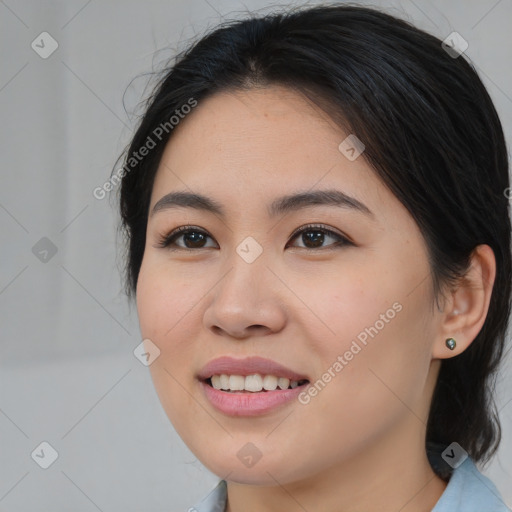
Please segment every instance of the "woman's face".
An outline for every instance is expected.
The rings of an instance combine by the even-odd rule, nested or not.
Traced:
[[[219,93],[202,102],[178,125],[165,150],[152,192],[145,250],[137,287],[137,303],[142,336],[158,347],[160,354],[149,367],[161,403],[180,436],[206,467],[216,474],[235,482],[274,485],[306,479],[377,453],[390,454],[401,443],[422,446],[425,424],[438,362],[432,363],[432,348],[436,335],[437,314],[432,307],[433,296],[426,247],[412,216],[380,181],[348,142],[338,148],[346,136],[321,112],[294,92],[278,86],[245,92]],[[209,201],[171,202],[165,195],[178,192],[205,196]],[[165,248],[158,244],[180,226],[192,226],[189,233],[178,233]]]

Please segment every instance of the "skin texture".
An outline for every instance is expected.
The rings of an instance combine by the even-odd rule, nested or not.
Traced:
[[[425,429],[431,397],[442,358],[456,356],[474,340],[485,320],[495,272],[494,255],[488,246],[478,246],[466,282],[442,295],[440,310],[435,306],[425,241],[409,213],[380,181],[362,156],[351,162],[337,148],[346,135],[321,111],[292,90],[274,86],[263,89],[218,93],[205,100],[175,128],[156,175],[150,207],[170,191],[198,192],[214,199],[226,209],[226,218],[185,207],[162,210],[149,217],[145,251],[137,287],[137,305],[142,336],[157,345],[162,353],[149,367],[161,404],[182,439],[206,467],[228,482],[228,512],[274,511],[359,512],[371,510],[411,512],[431,510],[447,485],[431,471],[424,449]],[[251,418],[228,416],[214,409],[205,397],[196,375],[209,360],[226,355],[238,358],[255,355],[270,358],[316,381],[349,349],[355,338],[397,303],[401,309],[306,406],[295,400],[269,413]],[[270,219],[266,207],[277,197],[295,192],[336,188],[368,206],[372,216],[347,208],[317,205]],[[202,247],[185,250],[187,238],[180,236],[171,249],[158,247],[159,238],[186,224],[208,233]],[[290,237],[297,228],[316,222],[353,242],[338,246],[329,234],[317,249],[302,236]],[[250,265],[235,250],[250,235],[264,250]],[[253,443],[263,455],[251,468],[242,464],[236,453],[247,443]],[[444,344],[448,336],[457,339],[457,348],[451,352]]]

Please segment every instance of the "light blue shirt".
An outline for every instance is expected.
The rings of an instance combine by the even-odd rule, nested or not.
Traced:
[[[478,470],[473,461],[468,457],[461,465],[454,469],[447,486],[444,492],[431,512],[511,512],[504,502],[494,484]],[[221,480],[208,496],[194,507],[190,508],[187,512],[225,512],[227,497],[227,481]]]

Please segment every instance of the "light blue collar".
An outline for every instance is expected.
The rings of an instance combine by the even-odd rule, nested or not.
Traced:
[[[465,461],[457,468],[454,471],[444,492],[438,501],[432,512],[448,512],[452,511],[469,512],[510,512],[494,484],[478,470],[471,458],[467,457]]]

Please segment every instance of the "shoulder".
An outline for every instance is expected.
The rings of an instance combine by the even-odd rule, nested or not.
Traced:
[[[482,474],[477,468],[475,464],[470,457],[467,457],[461,465],[456,468],[453,472],[445,490],[432,512],[511,512],[503,500],[499,492],[491,480]]]

